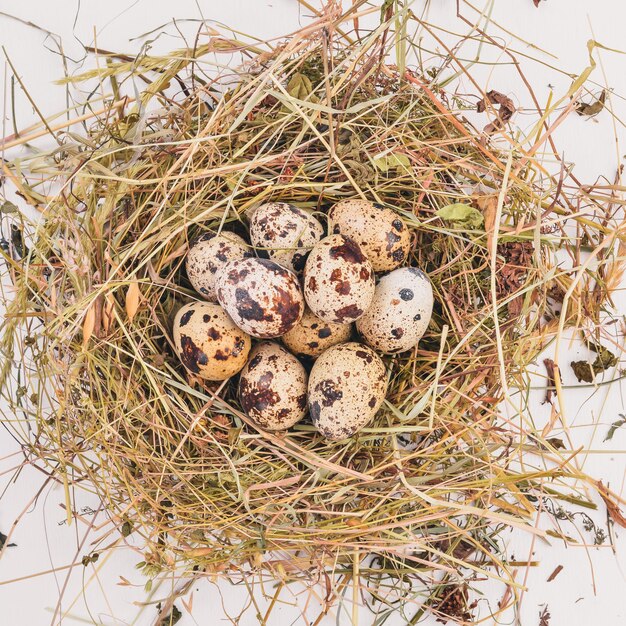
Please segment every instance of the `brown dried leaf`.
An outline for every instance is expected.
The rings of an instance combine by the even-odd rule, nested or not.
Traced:
[[[132,321],[138,310],[140,302],[141,294],[138,283],[134,281],[130,283],[127,291],[125,305],[126,310],[129,320]]]
[[[555,364],[553,360],[546,358],[543,362],[547,372],[547,385],[545,398],[543,403],[551,403],[552,395],[555,390],[556,384],[556,375],[559,375],[559,380],[561,380],[561,376],[559,368]]]
[[[492,195],[484,196],[479,196],[475,198],[475,202],[483,213],[485,231],[487,234],[487,244],[488,254],[491,255],[493,243],[494,229],[498,203],[498,197],[497,193]]]
[[[597,481],[596,484],[599,494],[605,503],[609,517],[621,527],[626,528],[626,519],[622,513],[617,503],[613,499],[609,490],[603,485],[602,481]]]
[[[599,114],[603,109],[607,94],[607,92],[604,88],[598,99],[592,103],[588,103],[580,102],[576,104],[575,109],[578,114],[582,116],[593,116]]]
[[[587,361],[579,360],[581,361],[572,361],[570,365],[574,372],[578,381],[579,382],[583,382],[592,383],[595,377],[595,373],[593,369],[592,364]]]
[[[493,122],[489,124],[483,129],[485,133],[489,134],[502,128],[511,118],[515,112],[516,108],[512,100],[503,94],[494,90],[492,90],[487,93],[485,98],[478,103],[477,108],[477,113],[484,113],[489,107],[489,105],[499,105],[496,118]]]
[[[94,331],[96,318],[96,314],[95,301],[89,308],[86,313],[83,322],[83,326],[82,330],[83,334],[83,348],[86,347]]]

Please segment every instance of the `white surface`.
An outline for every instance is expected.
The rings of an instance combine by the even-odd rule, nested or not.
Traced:
[[[142,588],[145,581],[133,566],[141,558],[132,548],[115,551],[97,574],[92,566],[69,571],[61,568],[74,560],[74,554],[88,554],[92,535],[80,545],[89,524],[104,522],[104,514],[84,509],[83,524],[65,526],[62,490],[45,486],[35,504],[30,502],[46,477],[27,467],[14,480],[12,471],[19,459],[15,442],[0,428],[0,530],[6,533],[23,509],[28,509],[12,538],[19,547],[7,549],[0,563],[0,623],[20,626],[59,623],[57,606],[60,590],[64,589],[62,605],[63,624],[151,624],[156,614],[154,606],[140,607],[147,597]],[[234,0],[210,1],[119,0],[52,3],[46,0],[32,0],[20,4],[1,0],[0,10],[33,22],[62,36],[66,55],[78,60],[83,55],[79,41],[91,43],[95,31],[99,48],[133,52],[141,42],[128,40],[169,20],[200,17],[199,5],[205,18],[224,22],[245,32],[275,36],[293,31],[309,19],[294,0]],[[566,548],[557,541],[530,546],[529,537],[509,533],[512,554],[521,561],[531,558],[541,561],[536,568],[519,570],[518,581],[527,585],[518,620],[525,626],[539,624],[539,612],[547,602],[551,616],[550,626],[593,624],[616,625],[626,621],[624,561],[626,531],[615,528],[615,554],[610,547]],[[586,41],[592,37],[611,48],[622,46],[626,4],[617,0],[547,0],[535,9],[531,0],[496,0],[492,17],[519,36],[555,54],[559,59],[541,58],[576,75],[588,64]],[[593,450],[584,458],[586,471],[609,483],[620,494],[624,485],[626,428],[618,431],[612,441],[602,443],[609,426],[624,409],[620,382],[590,390],[567,390],[568,422],[576,442]],[[0,40],[44,115],[64,108],[64,90],[51,82],[63,74],[59,57],[46,49],[45,35],[24,24],[0,15]],[[622,153],[614,141],[615,130],[622,138],[625,130],[605,112],[595,121],[572,115],[555,136],[568,161],[576,162],[579,177],[587,181],[603,175],[612,180]],[[194,587],[191,612],[177,602],[184,615],[179,625],[228,623],[217,587],[206,580]],[[626,57],[610,52],[598,52],[605,68],[598,68],[593,80],[613,87],[613,106],[626,119],[623,97],[626,92]],[[474,67],[479,73],[481,87],[509,93],[523,108],[531,105],[527,97],[521,97],[510,66],[494,67]],[[551,83],[559,94],[566,90],[571,79],[530,61],[524,68],[544,105]],[[436,0],[429,8],[429,21],[463,33],[468,29],[455,18],[455,0]],[[282,597],[290,604],[275,611],[270,625],[291,623],[305,608],[302,601],[285,590]],[[488,581],[481,586],[487,595],[479,601],[477,614],[489,624],[489,600],[493,608],[504,591],[500,585]],[[235,616],[248,597],[244,589],[221,586],[228,613]],[[37,120],[26,99],[18,93],[17,126],[22,129]],[[323,624],[350,624],[349,611],[343,611],[338,619],[332,613]],[[180,44],[164,36],[154,43],[155,49],[163,51]],[[548,408],[536,402],[535,418],[540,424],[548,417]],[[58,571],[5,585],[1,583],[54,568]],[[546,579],[559,563],[565,567],[555,581],[546,584]],[[508,37],[513,48],[535,54],[525,44]],[[258,624],[254,607],[240,624]],[[359,624],[372,624],[374,617],[363,609]],[[607,526],[603,507],[593,517],[602,526]],[[81,495],[80,506],[97,508],[97,503]],[[564,368],[564,385],[576,383],[568,368]],[[183,31],[193,33],[198,24],[180,23]],[[587,356],[587,350],[572,348],[579,359]],[[316,609],[305,614],[310,621],[316,617]],[[153,598],[166,596],[165,586]],[[404,624],[402,617],[387,623]],[[5,134],[13,132],[5,120]],[[523,111],[516,120],[523,126]],[[513,623],[513,615],[500,623]]]

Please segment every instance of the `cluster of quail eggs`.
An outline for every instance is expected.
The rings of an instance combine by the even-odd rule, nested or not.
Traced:
[[[241,236],[227,231],[202,236],[191,246],[185,262],[189,282],[205,301],[193,301],[176,312],[172,337],[181,362],[191,374],[208,381],[223,381],[239,374],[238,390],[241,407],[251,421],[266,430],[286,430],[309,414],[314,426],[329,440],[347,439],[370,422],[386,398],[388,374],[380,354],[397,354],[414,348],[427,328],[432,313],[433,295],[430,281],[420,269],[404,266],[411,246],[409,230],[395,210],[357,198],[336,203],[327,214],[328,232],[313,214],[287,203],[264,203],[252,212],[249,225],[250,246]]]

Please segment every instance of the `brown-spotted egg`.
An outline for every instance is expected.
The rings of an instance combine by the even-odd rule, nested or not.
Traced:
[[[302,317],[304,310],[304,300],[297,277],[294,273],[273,261],[259,258],[250,258],[231,261],[219,271],[216,277],[216,290],[218,300],[236,324],[247,333],[257,338],[274,338],[283,335],[294,327]]]
[[[328,211],[328,228],[329,232],[342,234],[355,240],[361,247],[376,272],[389,271],[399,266],[406,260],[410,247],[410,232],[406,225],[397,213],[390,209],[362,199],[341,200]]]
[[[354,342],[334,346],[325,351],[315,362],[309,375],[308,396],[309,411],[313,423],[320,433],[332,440],[340,440],[350,437],[367,424],[374,417],[384,400],[387,389],[387,379],[384,365],[381,359],[370,347]]]
[[[324,229],[320,222],[314,217],[302,209],[284,202],[272,202],[261,205],[254,211],[250,220],[250,235],[252,244],[260,250],[265,250],[269,258],[299,274],[303,271],[307,253],[323,237]]]
[[[324,321],[341,324],[348,324],[358,319],[368,308],[374,295],[375,283],[374,273],[371,265],[358,244],[353,240],[341,234],[333,234],[323,239],[314,247],[306,261],[303,280],[304,286],[304,296],[309,307],[313,313]]]
[[[378,351],[385,353],[399,353],[413,348],[424,334],[431,318],[433,306],[433,293],[431,284],[427,276],[419,269],[411,267],[397,269],[379,279],[370,309],[357,321],[357,329],[367,343]]]
[[[254,256],[244,240],[237,234],[230,232],[222,232],[219,234],[207,233],[196,240],[189,250],[186,260],[186,269],[189,280],[194,289],[210,302],[217,302],[215,290],[215,277],[217,272],[231,260],[245,258]]]
[[[307,406],[307,373],[298,359],[278,344],[273,342],[262,342],[253,348],[248,362],[241,373],[239,383],[239,396],[242,408],[248,417],[261,427],[270,430],[285,430],[297,423],[305,415]]]
[[[219,381],[226,380],[240,371],[245,366],[251,345],[250,337],[233,323],[225,311],[219,305],[205,302],[192,302],[180,308],[175,317],[173,325],[173,339],[178,356],[187,370],[200,378],[210,381]]]
[[[307,308],[301,320],[287,333],[282,337],[282,341],[292,353],[316,358],[329,347],[349,340],[352,330],[352,324],[340,324],[324,321],[315,315],[311,310]]]

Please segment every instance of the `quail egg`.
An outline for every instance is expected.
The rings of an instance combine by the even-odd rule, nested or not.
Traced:
[[[216,290],[218,300],[236,324],[247,333],[257,338],[273,338],[281,336],[293,328],[302,317],[304,310],[304,300],[297,277],[294,273],[271,260],[254,258],[232,260],[216,275]]]
[[[250,337],[235,325],[220,305],[204,302],[192,302],[179,309],[173,322],[173,339],[178,356],[187,370],[200,378],[210,381],[219,381],[226,380],[240,371],[245,365],[251,346]]]
[[[372,267],[359,246],[354,240],[340,234],[334,234],[323,239],[314,247],[306,261],[304,272],[304,297],[311,311],[318,317],[327,322],[342,324],[348,324],[359,318],[368,308],[374,295],[375,279]]]
[[[316,316],[310,309],[306,308],[303,317],[291,330],[282,337],[283,344],[294,354],[316,358],[329,347],[349,340],[352,330],[352,324],[338,324],[331,322],[326,322]]]
[[[237,234],[230,232],[223,232],[219,234],[208,233],[202,236],[191,246],[186,259],[186,269],[189,280],[194,289],[210,302],[217,302],[215,290],[215,276],[218,270],[231,260],[245,258],[254,256],[244,240]]]
[[[342,200],[333,206],[328,213],[328,226],[329,232],[342,234],[355,240],[360,246],[372,265],[375,272],[389,271],[399,266],[406,260],[410,247],[410,232],[406,225],[397,213],[390,209],[371,202],[359,199]]]
[[[340,440],[350,437],[367,424],[374,416],[380,407],[385,397],[387,388],[387,379],[384,365],[381,359],[370,347],[354,342],[334,346],[325,351],[315,362],[310,373],[308,389],[308,402],[311,419],[316,428],[326,437],[333,440]]]
[[[250,355],[250,359],[241,373],[239,383],[239,396],[242,408],[251,420],[263,428],[270,430],[286,430],[305,416],[307,405],[307,373],[298,359],[278,344],[273,342],[262,342],[255,346]]]
[[[324,229],[321,223],[314,217],[303,210],[290,204],[281,202],[273,202],[261,205],[254,212],[250,220],[250,231],[251,241],[254,246],[262,250],[266,250],[268,257],[298,274],[302,273],[308,251],[323,237]]]
[[[425,274],[419,269],[411,267],[397,269],[380,278],[376,288],[374,298],[370,307],[357,323],[357,329],[367,343],[378,351],[385,353],[399,353],[413,348],[424,334],[431,318],[433,306],[433,293],[431,283]]]

